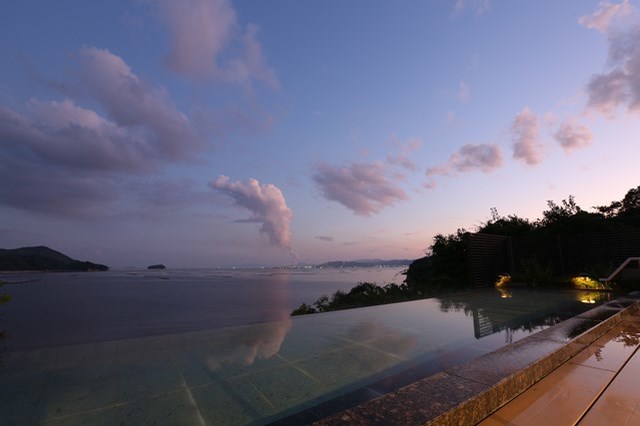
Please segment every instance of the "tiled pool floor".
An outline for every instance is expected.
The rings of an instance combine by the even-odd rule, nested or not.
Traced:
[[[581,305],[575,294],[553,295],[539,292],[534,299],[526,294],[505,300],[494,293],[488,292],[473,296],[473,300],[457,299],[441,300],[433,299],[331,313],[259,324],[128,339],[107,341],[2,353],[0,376],[0,423],[9,425],[40,424],[105,424],[178,424],[182,425],[261,424],[286,418],[349,395],[354,401],[370,399],[523,338],[575,313],[576,305]],[[535,317],[542,305],[554,312],[551,316]]]

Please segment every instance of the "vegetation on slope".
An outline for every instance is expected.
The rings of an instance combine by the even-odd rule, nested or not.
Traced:
[[[406,272],[405,282],[401,284],[388,284],[382,287],[369,283],[360,283],[349,291],[338,291],[330,297],[323,296],[311,305],[303,304],[291,314],[296,315],[387,303],[427,297],[438,294],[467,289],[470,284],[469,275],[468,248],[465,241],[468,231],[462,228],[449,235],[437,234],[424,257],[413,261]],[[592,207],[592,212],[586,211],[576,204],[574,197],[570,196],[559,204],[549,200],[541,218],[533,221],[513,215],[500,216],[495,208],[491,209],[491,219],[477,228],[474,232],[506,236],[518,236],[533,235],[544,236],[614,230],[640,229],[640,186],[628,191],[622,200],[613,202],[608,205]],[[553,282],[555,278],[549,268],[538,263],[534,257],[523,263],[523,281],[534,285],[543,282]]]
[[[44,246],[38,246],[36,247],[27,247],[15,249],[0,249],[0,271],[103,271],[108,270],[108,266],[85,261],[81,261],[73,259],[61,253]]]

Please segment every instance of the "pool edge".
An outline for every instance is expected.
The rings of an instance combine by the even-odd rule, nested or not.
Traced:
[[[353,425],[370,424],[395,424],[464,425],[477,423],[540,380],[622,321],[627,316],[640,310],[640,293],[630,293],[504,347],[463,364],[449,369],[406,386],[396,391],[319,420],[314,425],[347,424]]]

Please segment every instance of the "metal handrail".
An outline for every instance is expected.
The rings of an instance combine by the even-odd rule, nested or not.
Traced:
[[[602,282],[609,282],[624,269],[630,262],[634,261],[638,261],[640,266],[640,257],[629,257],[611,274],[606,278],[600,278],[599,281]]]

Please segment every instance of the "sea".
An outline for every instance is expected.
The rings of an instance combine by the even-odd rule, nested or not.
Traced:
[[[11,302],[0,306],[0,330],[6,332],[2,344],[6,350],[25,350],[98,341],[133,338],[278,321],[289,316],[292,310],[303,303],[311,304],[323,295],[331,295],[338,290],[347,290],[361,282],[371,282],[381,285],[404,282],[403,267],[363,268],[168,269],[164,270],[118,269],[102,272],[1,273],[0,278],[5,283],[0,292],[10,294]]]

